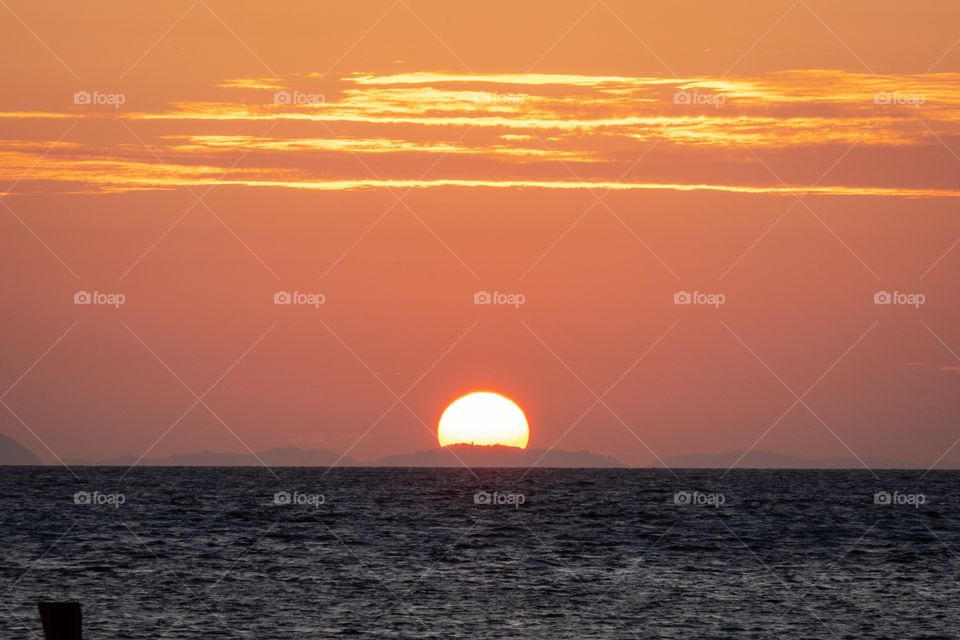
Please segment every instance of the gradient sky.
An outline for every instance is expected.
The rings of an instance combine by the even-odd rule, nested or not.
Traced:
[[[791,2],[491,2],[474,5],[431,0],[357,3],[166,2],[155,5],[0,1],[0,256],[4,313],[0,318],[0,428],[48,460],[295,446],[323,448],[365,459],[435,446],[435,422],[448,402],[473,389],[497,389],[529,413],[532,447],[595,450],[641,466],[661,456],[755,448],[815,458],[886,456],[926,467],[960,465],[960,278],[960,6],[955,2]],[[273,305],[277,290],[323,293],[322,307]],[[524,294],[522,307],[473,305],[476,290]],[[79,290],[124,294],[121,308],[72,303]],[[673,304],[676,291],[721,293],[721,307]],[[873,304],[877,291],[923,294],[922,306]]]

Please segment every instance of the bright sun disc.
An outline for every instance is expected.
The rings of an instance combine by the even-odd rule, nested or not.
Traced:
[[[438,430],[438,439],[441,446],[456,444],[489,445],[501,445],[522,448],[526,448],[529,437],[529,427],[524,413],[519,406],[504,396],[491,392],[474,392],[457,399],[447,407],[440,418]]]

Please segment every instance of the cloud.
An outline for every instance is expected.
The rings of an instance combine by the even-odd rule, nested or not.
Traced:
[[[0,119],[21,120],[19,128],[34,134],[0,144],[0,176],[20,178],[23,166],[35,166],[17,187],[28,191],[42,182],[86,190],[166,189],[181,184],[214,184],[220,176],[230,184],[312,189],[369,189],[413,184],[421,186],[709,190],[782,195],[816,194],[885,197],[957,197],[956,175],[940,169],[951,144],[960,144],[960,74],[875,75],[827,70],[800,70],[737,78],[670,78],[564,74],[481,74],[426,71],[391,75],[357,74],[331,79],[310,74],[279,78],[230,78],[211,87],[202,97],[142,111],[74,105],[64,108],[1,113]],[[41,123],[67,118],[123,123],[115,135],[56,144],[61,132]],[[817,179],[843,155],[845,182]],[[409,159],[419,157],[433,167],[430,179],[420,183]],[[641,179],[626,175],[643,159]],[[239,154],[245,156],[244,169],[233,167]]]

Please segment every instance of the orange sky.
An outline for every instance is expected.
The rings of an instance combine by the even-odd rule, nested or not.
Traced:
[[[434,446],[433,428],[447,401],[472,389],[497,389],[515,399],[531,417],[531,447],[589,449],[640,465],[662,456],[752,448],[812,457],[891,456],[919,465],[959,464],[960,294],[960,7],[954,2],[901,3],[771,2],[493,2],[475,6],[435,1],[348,3],[167,2],[155,6],[8,1],[0,5],[0,252],[4,255],[0,428],[48,459],[310,445],[367,458]],[[524,294],[522,307],[473,305],[478,290]],[[278,290],[323,293],[321,307],[272,304]],[[122,307],[73,304],[77,290],[124,294]],[[673,304],[678,290],[723,294],[721,307]],[[922,306],[873,304],[879,291],[923,294]]]

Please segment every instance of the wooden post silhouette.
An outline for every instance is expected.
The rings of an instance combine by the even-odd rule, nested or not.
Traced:
[[[38,607],[42,622],[45,640],[82,640],[82,619],[80,603],[75,602],[40,602]]]

